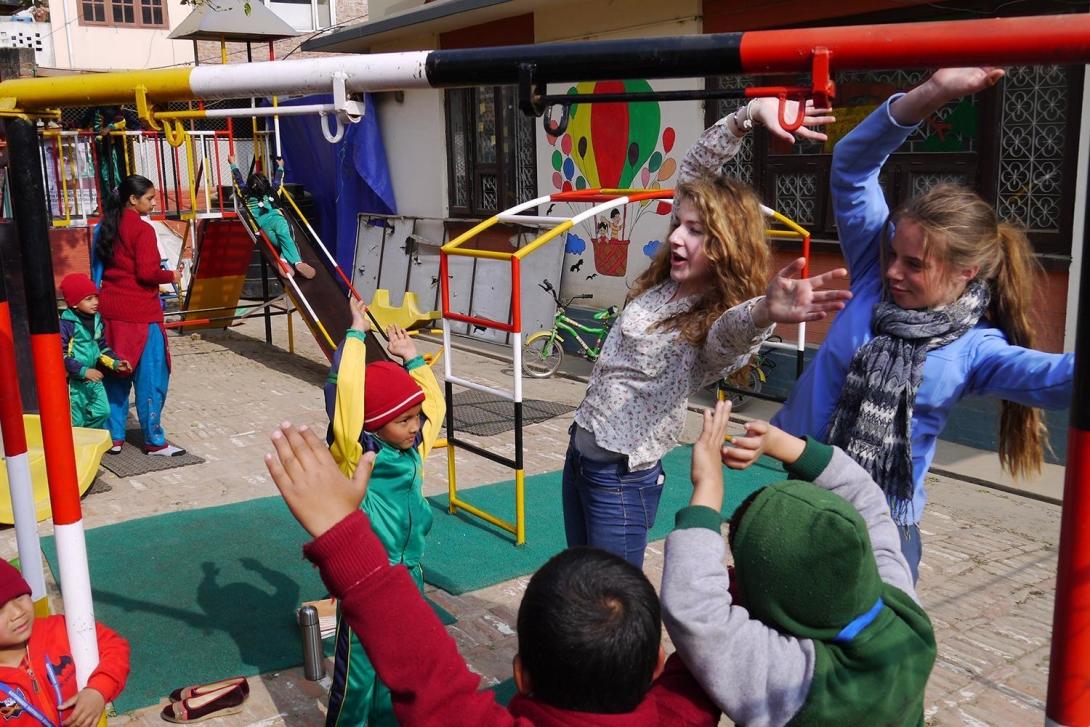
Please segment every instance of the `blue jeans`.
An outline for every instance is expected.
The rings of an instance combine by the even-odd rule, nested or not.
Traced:
[[[585,545],[596,547],[618,555],[637,567],[642,568],[649,530],[654,523],[665,479],[661,463],[644,470],[629,472],[625,461],[603,462],[587,459],[570,442],[565,463],[562,489],[565,527],[568,546]]]
[[[897,528],[900,538],[901,551],[908,563],[912,576],[914,585],[918,582],[918,574],[919,566],[922,556],[922,540],[918,524],[908,525],[897,524]]]

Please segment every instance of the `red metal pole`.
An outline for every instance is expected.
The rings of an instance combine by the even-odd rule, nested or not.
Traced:
[[[1084,727],[1090,724],[1090,527],[1086,527],[1090,519],[1090,225],[1084,225],[1077,326],[1075,346],[1075,367],[1057,570],[1057,577],[1046,711],[1047,724]],[[1086,199],[1090,204],[1090,187]]]

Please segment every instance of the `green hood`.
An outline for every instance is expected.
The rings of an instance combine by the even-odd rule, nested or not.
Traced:
[[[906,593],[881,581],[865,521],[848,501],[813,484],[791,480],[761,490],[741,517],[732,545],[741,602],[755,618],[787,634],[813,641],[816,659],[807,702],[789,723],[794,727],[806,725],[850,724],[922,726],[924,690],[936,655],[933,629],[924,610]],[[851,640],[833,641],[845,626],[874,607],[880,596],[884,604],[876,617]]]
[[[832,640],[846,624],[873,607],[883,588],[864,521],[855,509],[843,498],[806,482],[790,480],[766,488],[757,494],[742,518],[732,542],[732,550],[744,604],[754,617],[791,635],[822,641]]]

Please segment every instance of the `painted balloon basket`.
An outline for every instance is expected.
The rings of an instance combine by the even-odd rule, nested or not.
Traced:
[[[626,239],[609,238],[602,236],[593,239],[594,262],[596,271],[602,275],[620,277],[626,276],[628,255],[630,241]]]

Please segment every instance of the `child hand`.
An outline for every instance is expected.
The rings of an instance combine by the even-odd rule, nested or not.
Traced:
[[[847,269],[840,268],[806,279],[795,278],[805,266],[805,258],[798,258],[773,276],[768,285],[765,297],[754,306],[751,312],[754,324],[761,329],[773,323],[794,323],[825,319],[829,313],[841,310],[852,296],[849,290],[819,290],[835,280],[847,278]]]
[[[117,364],[115,371],[122,374],[127,375],[133,373],[133,368],[130,362],[126,360],[120,360]]]
[[[779,98],[764,97],[753,100],[748,107],[754,123],[766,126],[771,134],[791,144],[795,142],[796,137],[818,141],[827,141],[827,135],[807,128],[836,122],[836,117],[831,114],[832,108],[816,108],[812,99],[806,101],[802,125],[792,133],[782,128],[779,119]],[[799,102],[791,100],[785,100],[784,118],[790,122],[798,118]]]
[[[351,328],[365,332],[370,331],[371,327],[369,315],[367,315],[368,307],[362,300],[358,300],[350,296],[349,303],[352,319]]]
[[[96,690],[88,687],[83,689],[59,706],[59,711],[63,712],[68,709],[73,709],[72,713],[62,722],[64,727],[95,727],[104,711],[105,705],[105,697]]]
[[[235,155],[231,154],[227,156],[228,164],[234,166],[236,162],[236,158]]]
[[[746,436],[734,436],[730,442],[730,446],[723,446],[722,451],[722,461],[727,467],[738,470],[744,470],[756,461],[765,452],[770,428],[769,422],[755,420],[746,423]]]
[[[284,158],[281,156],[276,156],[275,161],[277,166],[282,167],[284,166]]]
[[[703,428],[699,438],[693,447],[691,471],[693,490],[690,505],[702,505],[718,511],[722,510],[723,496],[722,447],[730,416],[731,406],[730,401],[718,401],[714,410],[704,410]]]
[[[353,478],[349,480],[339,469],[324,442],[305,426],[296,427],[285,421],[270,437],[276,451],[265,455],[265,462],[270,474],[293,515],[313,538],[317,538],[357,509],[365,496],[375,455],[371,452],[365,453],[357,465]]]
[[[953,100],[980,92],[995,85],[1006,74],[1002,68],[990,67],[970,67],[968,68],[943,68],[936,71],[925,83],[935,89],[939,96],[947,101]]]
[[[389,352],[407,362],[417,356],[417,350],[414,342],[405,329],[391,324],[387,329],[388,343],[387,347]]]
[[[102,381],[104,377],[104,374],[96,368],[88,368],[85,373],[85,377],[87,380],[95,382]]]

